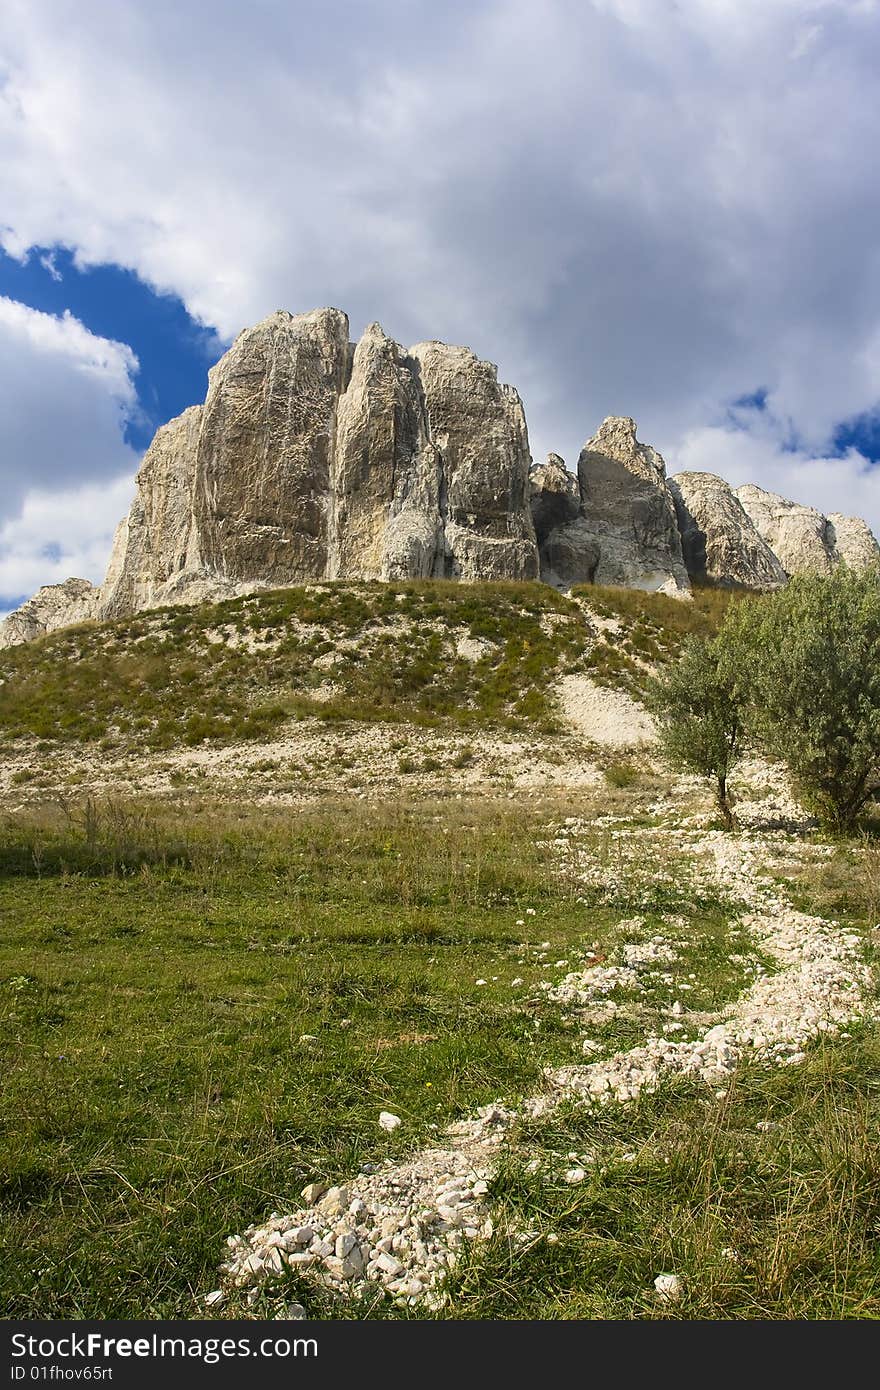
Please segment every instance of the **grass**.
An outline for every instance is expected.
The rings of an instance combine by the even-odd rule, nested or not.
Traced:
[[[697,590],[691,603],[620,589],[580,587],[566,597],[544,584],[425,582],[394,584],[324,584],[260,593],[218,604],[160,610],[122,621],[69,628],[0,653],[0,747],[14,748],[39,739],[41,756],[78,744],[94,744],[109,754],[269,739],[290,719],[317,718],[325,722],[405,722],[466,732],[488,726],[553,733],[559,729],[550,693],[556,677],[585,670],[600,682],[642,694],[648,669],[675,657],[688,634],[713,630],[730,598],[718,590]],[[617,619],[621,631],[593,633],[586,610]],[[483,652],[475,660],[458,653],[461,638],[482,640]],[[40,781],[36,766],[15,772],[15,785]]]
[[[296,817],[93,802],[9,819],[0,836],[0,1034],[5,1081],[2,1099],[3,1258],[0,1262],[0,1315],[23,1317],[193,1317],[195,1296],[213,1286],[225,1236],[286,1203],[314,1176],[338,1175],[426,1140],[442,1124],[487,1100],[536,1090],[544,1065],[570,1062],[579,1045],[568,1022],[536,988],[554,961],[589,944],[612,950],[627,903],[608,902],[560,876],[540,820],[501,803],[451,801],[441,807],[402,801],[379,812],[341,804]],[[696,960],[720,959],[726,915],[691,901],[687,920]],[[405,1118],[400,1131],[388,1137],[376,1125],[382,1107]],[[624,1026],[602,1037],[609,1051],[626,1039]],[[666,882],[655,907],[662,914],[674,897]],[[717,975],[719,999],[740,986]],[[675,904],[691,899],[685,873]]]
[[[380,803],[325,797],[305,813],[215,803],[189,779],[172,802],[94,798],[85,783],[71,799],[0,816],[0,1212],[0,1316],[23,1318],[198,1317],[197,1298],[216,1285],[225,1236],[292,1204],[307,1181],[353,1175],[361,1164],[410,1153],[481,1102],[539,1091],[544,1068],[582,1060],[582,1029],[539,988],[595,956],[612,962],[626,943],[659,933],[681,943],[673,975],[616,995],[618,1014],[588,1027],[599,1057],[636,1044],[663,1024],[676,998],[690,1010],[716,1012],[745,987],[756,949],[739,927],[740,904],[701,883],[650,803],[662,783],[643,758],[600,755],[604,786],[553,800],[400,795]],[[865,1024],[849,1039],[814,1047],[800,1068],[738,1072],[721,1098],[680,1081],[625,1108],[562,1111],[519,1132],[492,1186],[497,1235],[458,1266],[443,1316],[466,1318],[875,1318],[880,1316],[878,1030]],[[50,759],[75,743],[149,754],[187,742],[230,743],[269,736],[291,718],[411,723],[445,730],[444,759],[456,769],[475,762],[482,727],[553,730],[550,678],[576,670],[640,694],[648,670],[675,657],[690,634],[713,631],[731,595],[698,589],[691,604],[625,590],[584,589],[565,598],[540,585],[318,585],[58,633],[0,655],[0,727],[7,751],[30,750],[13,783],[41,796]],[[880,946],[880,870],[876,835],[841,843],[787,886],[797,904],[867,934],[869,959]],[[283,1291],[318,1316],[426,1316],[385,1303],[343,1306],[293,1277]],[[404,778],[447,765],[396,729],[388,749]],[[567,858],[555,842],[566,814],[597,822]],[[254,766],[270,782],[309,773],[279,753]],[[682,1302],[658,1303],[652,1281],[662,1271],[682,1277]],[[362,783],[342,727],[332,759]],[[457,656],[462,636],[486,642],[476,662]],[[561,1176],[581,1156],[589,1179],[573,1188]],[[381,1108],[404,1118],[391,1136],[376,1124]],[[590,612],[616,624],[592,633]]]
[[[740,1072],[720,1103],[683,1084],[646,1097],[625,1110],[571,1111],[552,1127],[536,1125],[521,1137],[538,1169],[511,1160],[494,1183],[501,1231],[492,1246],[474,1250],[467,1267],[456,1274],[452,1294],[458,1317],[476,1318],[875,1319],[880,1315],[880,1271],[876,1246],[880,1206],[880,1034],[871,1028],[850,1039],[817,1047],[803,1066],[789,1070]],[[654,1277],[674,1271],[682,1282],[682,1301],[668,1305],[655,1297]],[[587,1182],[574,1189],[561,1180],[570,1153],[590,1154]],[[519,1247],[503,1230],[536,1231],[542,1232]]]
[[[0,736],[9,743],[25,738],[43,739],[49,748],[91,741],[106,749],[169,749],[183,744],[222,743],[267,738],[290,718],[317,717],[324,721],[408,721],[418,725],[471,727],[494,722],[513,728],[556,729],[555,716],[547,694],[549,675],[575,668],[589,639],[580,606],[542,584],[427,583],[323,585],[263,593],[215,605],[161,610],[126,621],[68,629],[0,653]],[[476,661],[458,654],[460,638],[482,638],[486,649]]]
[[[603,586],[574,586],[570,596],[583,603],[600,618],[614,621],[615,629],[602,631],[588,653],[586,664],[589,673],[597,683],[624,690],[637,699],[644,697],[651,672],[678,657],[687,638],[710,635],[717,631],[729,604],[738,598],[734,591],[695,586],[690,602],[672,598],[663,594]]]

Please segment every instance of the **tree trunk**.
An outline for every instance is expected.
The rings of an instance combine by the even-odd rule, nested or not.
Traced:
[[[726,830],[731,831],[736,829],[736,822],[728,796],[726,775],[719,775],[717,779],[716,795],[717,805]]]

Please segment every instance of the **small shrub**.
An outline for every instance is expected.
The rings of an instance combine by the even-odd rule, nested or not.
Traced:
[[[623,761],[617,761],[610,764],[604,769],[603,774],[608,785],[620,789],[626,788],[633,785],[639,778],[639,771],[631,762]]]

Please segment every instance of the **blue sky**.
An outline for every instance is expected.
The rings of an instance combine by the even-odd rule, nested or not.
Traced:
[[[208,370],[225,349],[215,332],[194,321],[177,295],[158,295],[133,272],[113,264],[78,268],[69,249],[36,247],[21,261],[0,251],[0,294],[56,317],[70,311],[94,335],[129,344],[138,358],[139,368],[134,378],[138,405],[123,421],[123,438],[140,451],[147,447],[157,427],[205,397]]]
[[[701,468],[880,524],[880,190],[875,167],[879,137],[880,3],[872,0],[516,0],[360,0],[89,0],[5,0],[0,22],[0,611],[39,586],[75,574],[101,580],[115,523],[128,507],[137,463],[155,427],[204,395],[206,370],[239,329],[281,306],[296,312],[331,303],[349,312],[354,335],[375,318],[404,344],[434,337],[470,344],[522,392],[535,457],[556,449],[573,467],[580,446],[606,414],[630,414],[673,471]]]

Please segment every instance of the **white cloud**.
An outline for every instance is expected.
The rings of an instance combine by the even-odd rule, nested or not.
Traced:
[[[122,406],[133,407],[137,397],[131,376],[139,370],[137,357],[128,345],[96,336],[67,310],[60,317],[48,314],[4,296],[0,296],[0,337],[13,352],[30,352],[46,361],[60,362],[80,376],[87,376],[95,381]]]
[[[58,583],[73,575],[99,583],[103,579],[115,525],[128,509],[134,491],[131,473],[102,483],[60,491],[35,490],[28,493],[19,515],[0,525],[0,593],[9,602],[32,593],[43,584]]]
[[[43,583],[54,582],[74,573],[93,579],[102,575],[111,534],[138,458],[122,437],[126,419],[137,407],[132,377],[138,363],[129,346],[97,337],[69,313],[57,318],[0,296],[0,597],[15,599]]]
[[[17,514],[27,493],[35,488],[58,487],[69,490],[78,484],[132,470],[137,456],[122,438],[126,420],[136,409],[136,395],[132,378],[138,360],[127,345],[95,336],[69,312],[58,318],[0,296],[0,521]]]
[[[643,436],[676,457],[717,424],[727,401],[760,388],[798,450],[794,483],[822,491],[824,477],[846,476],[854,498],[871,492],[857,465],[823,465],[837,422],[875,408],[880,397],[880,306],[877,71],[880,66],[880,12],[873,0],[598,0],[336,0],[265,0],[257,7],[220,0],[6,0],[0,25],[0,137],[3,150],[2,244],[17,255],[33,245],[71,247],[83,265],[109,259],[182,296],[191,311],[227,336],[275,308],[334,303],[350,311],[355,331],[375,317],[404,342],[435,336],[470,343],[524,393],[536,455],[555,447],[570,461],[605,413],[632,414]],[[777,479],[786,466],[752,420],[747,428],[706,442]]]

